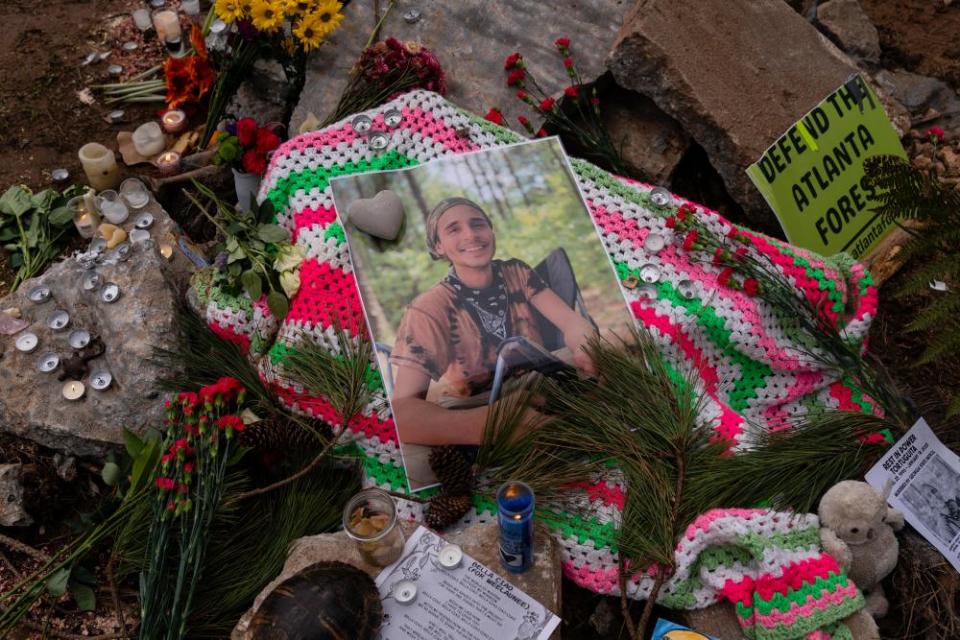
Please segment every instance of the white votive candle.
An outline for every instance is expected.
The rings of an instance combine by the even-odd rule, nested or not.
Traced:
[[[143,8],[132,11],[132,16],[135,26],[141,31],[147,31],[152,26],[152,22],[149,10]]]
[[[175,134],[181,132],[186,126],[187,120],[185,112],[179,109],[175,109],[167,112],[162,116],[161,120],[163,128],[167,133]]]
[[[173,175],[179,170],[181,155],[174,151],[166,151],[156,158],[156,164],[163,175]]]
[[[84,145],[79,149],[78,156],[90,186],[99,191],[102,190],[115,188],[119,182],[119,171],[113,151],[98,143],[89,143]]]
[[[181,31],[178,13],[169,9],[163,9],[153,13],[152,19],[158,38],[162,42],[179,40],[181,36]]]
[[[155,122],[148,122],[138,127],[134,132],[132,136],[133,143],[138,154],[143,157],[151,157],[163,151],[166,145],[166,141],[162,130],[159,124]]]

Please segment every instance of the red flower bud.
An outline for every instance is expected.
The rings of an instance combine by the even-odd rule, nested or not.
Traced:
[[[540,102],[539,107],[540,110],[545,113],[550,111],[554,107],[555,103],[555,99],[551,97],[547,97]]]
[[[555,40],[555,45],[559,48],[568,48],[571,43],[570,39],[566,37],[561,37]]]
[[[564,58],[563,63],[566,68],[572,68],[574,64],[573,58],[568,56]]]
[[[943,141],[945,137],[945,133],[943,129],[939,126],[935,126],[929,128],[926,133],[931,142],[939,143]]]
[[[522,69],[516,69],[510,73],[507,78],[507,86],[523,86],[523,81],[525,77],[525,71]]]
[[[734,271],[732,267],[727,267],[721,271],[718,277],[718,283],[722,286],[730,286],[731,282],[731,278]]]
[[[517,98],[525,101],[528,97],[525,91],[521,90],[518,90],[516,94]]]
[[[723,248],[717,247],[715,250],[713,258],[713,264],[719,266],[723,261],[725,252]]]
[[[537,137],[544,138],[548,136],[548,134],[546,130],[542,127],[538,130],[537,134]]]
[[[734,252],[734,259],[739,262],[743,262],[746,257],[747,253],[747,249],[744,247],[738,247]]]
[[[504,121],[502,113],[496,108],[491,108],[484,117],[485,119],[498,125],[502,125]]]
[[[691,229],[687,234],[684,240],[683,245],[683,249],[688,252],[694,249],[694,245],[698,237],[698,233],[696,229]]]
[[[564,94],[569,97],[576,98],[579,94],[579,87],[576,85],[572,85],[564,88]]]
[[[666,219],[665,223],[667,227],[671,229],[675,228],[676,224],[676,218],[672,216],[671,216]]]
[[[171,478],[161,477],[157,477],[155,481],[157,488],[163,491],[169,491],[174,489],[176,482]]]
[[[759,284],[757,280],[753,278],[746,278],[743,283],[743,288],[745,292],[748,296],[753,297],[757,296],[759,291]]]
[[[188,474],[193,473],[194,469],[194,464],[192,463],[185,463],[183,467],[183,471]]]
[[[520,62],[521,58],[520,54],[518,52],[514,52],[507,57],[504,63],[504,70],[510,70],[517,66],[518,62]]]
[[[599,106],[600,102],[600,101],[599,97],[593,96],[591,99],[591,104],[595,106]]]
[[[727,233],[726,232],[726,237],[730,239],[736,239],[738,232],[736,228],[737,227],[732,226],[731,227]]]
[[[518,121],[521,125],[525,127],[530,125],[530,122],[528,118],[522,115],[521,115],[519,116],[518,117]]]

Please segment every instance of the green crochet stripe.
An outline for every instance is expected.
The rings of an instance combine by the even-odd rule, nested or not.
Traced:
[[[731,409],[739,413],[747,408],[749,400],[756,397],[758,388],[765,386],[767,377],[774,373],[768,365],[754,360],[740,351],[731,339],[733,332],[725,327],[725,320],[717,315],[713,307],[705,306],[699,299],[688,300],[682,297],[668,281],[657,282],[658,299],[665,299],[675,306],[683,308],[695,318],[698,324],[727,357],[740,367],[741,374],[734,382],[728,397]],[[632,275],[639,278],[639,269],[630,269],[625,262],[614,261],[614,266],[621,281]]]
[[[587,180],[591,181],[599,187],[603,187],[615,195],[630,203],[641,206],[652,211],[667,214],[674,212],[675,208],[671,205],[665,206],[660,206],[652,202],[648,196],[618,181],[610,174],[584,161],[571,158],[570,163],[576,173]]]
[[[761,535],[751,532],[745,534],[739,538],[738,543],[752,552],[755,556],[760,557],[766,549],[786,550],[818,549],[820,545],[820,536],[818,527],[810,527],[803,529],[796,529],[787,533],[772,533]]]
[[[875,409],[874,405],[865,398],[863,390],[850,378],[848,376],[844,376],[840,383],[851,391],[851,401],[857,404],[863,413],[872,415]]]
[[[293,346],[290,346],[276,342],[268,353],[272,365],[276,366],[281,364],[291,355],[297,353],[297,349]],[[367,387],[369,393],[376,393],[385,391],[382,379],[378,370],[372,365],[368,365],[364,375]],[[336,359],[343,362],[343,357],[339,354]]]
[[[272,202],[278,211],[283,210],[288,203],[290,197],[298,188],[310,189],[317,188],[322,192],[327,189],[330,179],[337,176],[365,172],[401,168],[416,165],[416,160],[403,155],[396,150],[392,149],[369,160],[363,160],[356,162],[348,162],[328,168],[320,167],[291,174],[278,180],[275,186],[268,192],[267,197]]]
[[[841,604],[827,604],[826,608],[814,610],[809,616],[795,616],[791,622],[777,625],[769,628],[757,623],[743,627],[744,634],[752,640],[773,640],[801,638],[814,631],[836,625],[842,620],[862,608],[864,603],[862,595],[857,593],[856,597],[847,598]],[[737,609],[742,618],[746,619],[753,610],[749,608],[744,616],[738,603]],[[806,598],[798,604],[807,604]],[[838,625],[838,629],[846,626]],[[842,635],[838,637],[851,637]]]
[[[796,253],[793,249],[786,245],[781,243],[777,243],[778,248],[786,255],[790,256],[796,264],[804,269],[807,276],[812,278],[818,281],[821,290],[826,290],[828,298],[833,302],[832,309],[835,313],[842,314],[845,310],[845,306],[842,293],[837,289],[837,285],[835,281],[827,277],[823,270],[810,264],[808,260]],[[842,321],[842,315],[838,321]]]
[[[338,245],[343,244],[346,240],[345,232],[339,221],[334,221],[328,225],[324,233],[323,240],[325,242],[331,238],[335,238]]]

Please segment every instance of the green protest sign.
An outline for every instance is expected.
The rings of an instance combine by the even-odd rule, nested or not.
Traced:
[[[861,76],[857,74],[828,96],[782,135],[747,172],[776,214],[789,242],[827,256],[844,251],[858,259],[876,245],[894,227],[870,211],[875,207],[874,191],[865,181],[864,162],[867,157],[887,154],[907,157],[898,136],[874,92]]]

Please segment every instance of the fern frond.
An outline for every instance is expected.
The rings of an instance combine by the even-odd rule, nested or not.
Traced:
[[[908,324],[906,330],[914,332],[947,327],[951,322],[955,322],[955,318],[960,309],[960,292],[953,290],[938,294],[938,298],[924,308],[921,314]]]

